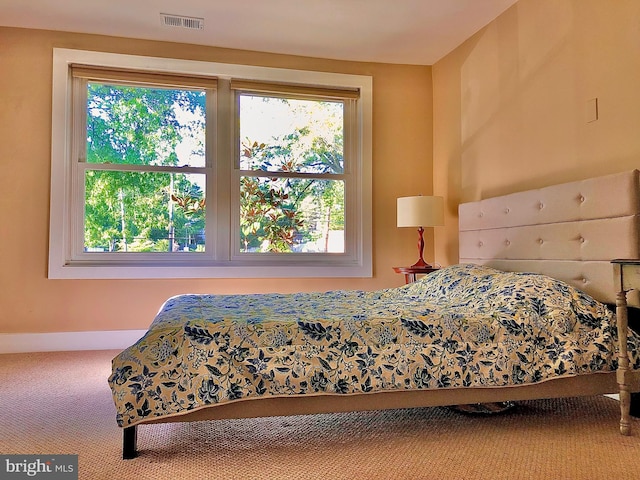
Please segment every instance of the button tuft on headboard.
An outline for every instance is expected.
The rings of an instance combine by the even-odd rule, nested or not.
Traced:
[[[611,285],[613,278],[610,258],[640,258],[640,170],[633,170],[512,193],[461,204],[459,208],[459,258],[467,262],[488,264],[507,271],[529,271],[544,273],[572,284],[601,301],[615,304],[615,293]],[[640,306],[639,295],[634,295],[631,300],[635,306]],[[512,243],[508,246],[504,243],[507,239]]]

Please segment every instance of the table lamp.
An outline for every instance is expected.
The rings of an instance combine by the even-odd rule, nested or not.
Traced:
[[[418,245],[419,260],[410,267],[416,267],[433,268],[423,258],[424,242],[423,235],[424,231],[424,227],[428,227],[444,225],[444,204],[443,197],[437,196],[421,196],[402,197],[397,199],[397,227],[418,227],[419,240]]]

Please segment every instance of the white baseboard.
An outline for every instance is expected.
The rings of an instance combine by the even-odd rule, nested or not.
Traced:
[[[121,330],[117,331],[96,331],[74,332],[38,333],[14,334],[6,334],[0,333],[0,354],[54,351],[95,350],[123,349],[133,344],[145,334],[147,330]]]

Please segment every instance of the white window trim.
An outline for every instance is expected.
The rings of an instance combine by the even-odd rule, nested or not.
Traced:
[[[205,62],[55,48],[53,52],[51,184],[49,259],[48,277],[58,279],[198,278],[334,277],[372,277],[372,78],[368,76]],[[361,91],[357,109],[359,131],[355,133],[360,147],[360,156],[356,158],[360,174],[356,179],[360,200],[351,213],[355,217],[358,232],[347,239],[357,244],[356,255],[348,261],[341,255],[323,255],[322,259],[308,255],[288,255],[276,260],[268,255],[256,259],[250,265],[237,262],[230,258],[226,261],[183,262],[164,258],[153,263],[116,265],[103,263],[71,261],[70,241],[73,219],[69,209],[72,177],[70,156],[73,148],[70,132],[72,119],[69,98],[72,92],[69,68],[71,63],[172,73],[215,76],[221,79],[238,78],[270,82],[286,82],[331,87],[357,88]],[[215,169],[229,169],[228,162],[216,162]],[[229,210],[216,205],[210,205],[220,212]],[[216,171],[216,175],[230,175],[229,171]],[[228,236],[229,232],[219,231],[217,235]]]

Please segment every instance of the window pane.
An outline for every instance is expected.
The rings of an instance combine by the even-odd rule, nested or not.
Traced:
[[[275,252],[284,253],[307,252],[324,252],[344,253],[344,182],[339,180],[241,177],[240,248],[242,252]]]
[[[343,173],[343,103],[334,101],[301,100],[247,95],[243,93],[240,97],[240,169],[245,170],[254,170],[308,173]]]
[[[88,170],[85,176],[84,250],[88,252],[167,252],[172,251],[197,252],[204,251],[205,241],[205,174],[179,174],[171,173],[104,171]]]
[[[99,83],[89,83],[87,91],[87,163],[100,163],[204,167],[205,163],[205,92],[192,90],[135,87],[110,85]]]

